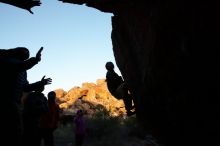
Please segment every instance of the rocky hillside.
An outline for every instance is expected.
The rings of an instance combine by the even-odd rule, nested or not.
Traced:
[[[83,83],[81,87],[74,87],[68,91],[64,91],[63,89],[57,89],[55,90],[57,97],[57,103],[58,101],[60,107],[63,111],[63,114],[68,115],[74,115],[78,109],[83,109],[88,116],[91,116],[100,112],[107,114],[111,116],[117,116],[122,115],[122,117],[125,113],[125,110],[124,105],[122,100],[118,100],[112,96],[109,92],[107,88],[107,83],[106,85],[105,79],[99,79],[94,83]]]

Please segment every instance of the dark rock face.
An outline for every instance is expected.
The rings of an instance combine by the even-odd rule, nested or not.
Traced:
[[[31,9],[36,6],[40,6],[41,4],[40,0],[18,0],[20,1],[16,0],[0,0],[0,2],[14,6],[28,11],[33,14],[32,10]]]
[[[218,14],[212,6],[206,3],[179,2],[170,1],[161,3],[155,3],[149,6],[146,3],[145,8],[141,5],[134,7],[129,7],[125,10],[112,18],[112,23],[113,27],[112,34],[113,47],[118,65],[124,77],[130,84],[132,92],[136,100],[137,116],[145,125],[159,140],[164,145],[214,145],[218,143],[217,140],[220,135],[218,131],[219,126],[217,118],[220,110],[218,107],[217,97],[219,96],[219,70],[215,67],[219,66],[219,56],[217,52],[219,45],[216,40],[215,33],[218,32],[217,22],[215,18]]]
[[[104,12],[111,12],[115,15],[112,18],[112,35],[113,49],[117,64],[124,78],[128,81],[131,91],[135,98],[135,102],[137,111],[137,117],[147,131],[154,135],[162,145],[176,146],[191,145],[219,145],[218,138],[220,135],[218,130],[220,127],[218,118],[220,111],[217,99],[219,96],[219,72],[217,68],[219,65],[219,54],[216,52],[219,47],[216,35],[219,31],[217,18],[220,12],[215,8],[215,4],[210,2],[182,1],[174,1],[170,0],[166,1],[154,1],[112,0],[105,0],[106,3],[94,0],[91,2],[87,2],[87,5],[98,9]]]

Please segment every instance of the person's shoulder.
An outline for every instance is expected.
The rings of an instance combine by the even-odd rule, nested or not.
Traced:
[[[47,99],[45,95],[43,94],[45,93],[40,92],[37,94],[43,98],[46,98]]]
[[[42,93],[37,93],[36,97],[37,95],[39,99],[40,100],[44,102],[47,102],[47,97]]]
[[[22,61],[18,59],[11,57],[0,56],[0,60],[1,64],[10,65],[8,66],[12,65],[11,66],[20,64],[21,62],[22,64]]]
[[[36,92],[32,91],[33,92],[28,93],[28,97],[32,97],[36,95]]]
[[[108,71],[107,74],[108,77],[114,77],[119,75],[114,71]]]
[[[112,72],[108,71],[106,72],[106,76],[110,75],[111,73]]]

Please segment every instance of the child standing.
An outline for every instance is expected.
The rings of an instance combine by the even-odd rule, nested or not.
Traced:
[[[75,130],[75,146],[83,146],[85,134],[86,133],[85,120],[84,115],[83,117],[83,112],[82,110],[78,110],[76,114],[76,117],[74,118]]]
[[[54,134],[53,136],[54,131],[58,128],[59,119],[60,111],[59,105],[56,102],[56,93],[54,91],[50,91],[48,94],[48,103],[49,111],[43,115],[40,127],[41,129],[41,138],[42,138],[44,142],[44,146],[54,146]]]

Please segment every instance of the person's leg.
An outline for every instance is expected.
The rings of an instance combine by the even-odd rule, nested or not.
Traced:
[[[132,102],[132,98],[131,94],[128,93],[128,89],[126,85],[124,87],[124,95],[123,100],[125,105],[126,113],[127,111],[127,116],[131,116],[132,115],[136,113],[131,110],[133,109]]]
[[[44,143],[45,146],[54,146],[53,132],[53,129],[49,128],[47,129],[45,129]]]
[[[41,130],[38,126],[34,127],[36,128],[33,136],[34,142],[33,141],[33,146],[40,146],[41,144],[41,140],[42,138],[41,134]]]
[[[123,99],[125,106],[126,112],[127,110],[127,115],[129,116],[134,114],[132,111],[132,99],[130,95],[128,93]]]
[[[84,139],[84,135],[78,134],[76,134],[75,137],[75,146],[83,146]]]
[[[21,121],[21,117],[18,109],[15,104],[15,106],[9,106],[4,109],[1,110],[1,117],[2,115],[1,121],[1,125],[0,127],[1,131],[3,134],[1,137],[1,142],[6,144],[10,146],[15,146],[13,145],[20,146],[21,146],[23,130],[22,131]]]
[[[50,128],[52,129],[49,129],[49,136],[48,134],[49,140],[49,145],[47,146],[54,146],[54,134],[53,136],[54,129]]]

